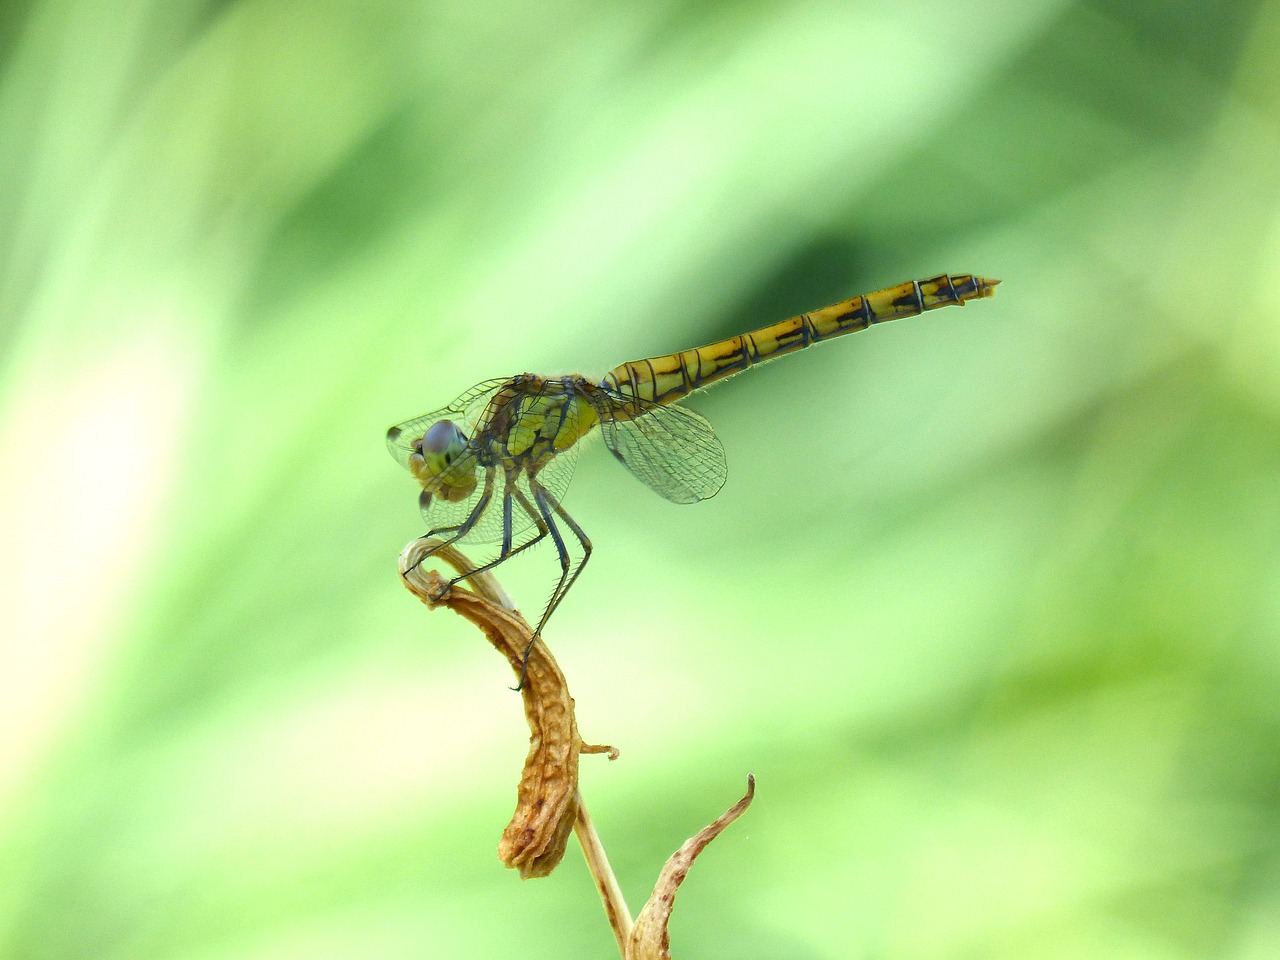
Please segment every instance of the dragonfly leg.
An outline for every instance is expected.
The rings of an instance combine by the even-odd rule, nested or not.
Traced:
[[[456,577],[448,583],[450,587],[466,578],[493,568],[541,541],[547,536],[549,529],[546,523],[515,484],[511,483],[504,494],[504,537],[498,556],[471,570],[465,575]],[[511,548],[512,512],[512,503],[514,499],[533,521],[538,529],[537,533],[526,542]]]
[[[539,634],[555,608],[564,598],[582,572],[592,553],[592,543],[583,530],[554,497],[545,488],[539,487],[542,497],[543,503],[551,508],[571,530],[583,551],[583,555],[576,567],[558,590],[558,595],[553,595],[553,602],[543,616],[535,635]],[[561,550],[562,566],[568,562],[568,550]]]
[[[466,578],[490,568],[510,554],[513,536],[512,513],[512,499],[511,494],[512,482],[509,470],[504,481],[503,506],[503,534],[497,559],[471,569],[452,578],[447,585],[451,588]]]
[[[533,646],[554,611],[567,594],[589,560],[592,550],[591,542],[582,529],[564,509],[555,497],[531,475],[529,485],[539,512],[555,544],[559,558],[562,572],[556,587],[522,655],[522,667],[520,680],[515,690],[522,689],[526,678],[529,656]],[[583,550],[583,557],[574,568],[565,540],[556,523],[556,515],[568,525]]]
[[[481,494],[471,511],[461,523],[432,529],[418,539],[440,538],[442,534],[450,534],[443,538],[441,543],[427,550],[424,554],[406,573],[410,572],[441,549],[454,543],[466,536],[476,524],[486,509],[493,496],[494,477],[493,470],[486,472],[485,483]]]

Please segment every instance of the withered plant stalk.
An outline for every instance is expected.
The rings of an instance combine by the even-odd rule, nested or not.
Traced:
[[[467,578],[471,590],[449,586],[436,570],[424,569],[423,558],[442,559],[462,574],[475,567],[457,548],[422,539],[411,542],[400,555],[399,568],[406,587],[431,609],[442,604],[476,625],[508,662],[516,677],[525,676],[521,692],[530,734],[530,746],[518,784],[516,810],[498,845],[499,858],[526,878],[547,876],[563,858],[571,831],[576,834],[624,960],[670,960],[667,928],[675,893],[700,851],[747,808],[754,794],[754,779],[749,776],[747,794],[723,815],[689,840],[669,859],[648,902],[634,922],[578,790],[578,762],[582,753],[605,753],[615,760],[619,752],[613,747],[584,743],[579,735],[571,696],[563,673],[540,638],[530,649],[527,666],[522,660],[533,632],[490,570]]]

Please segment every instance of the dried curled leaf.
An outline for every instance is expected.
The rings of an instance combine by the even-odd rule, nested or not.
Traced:
[[[683,844],[664,866],[652,895],[640,913],[627,939],[624,960],[671,960],[668,926],[676,891],[687,875],[694,861],[701,851],[729,825],[744,813],[754,797],[755,781],[753,775],[748,775],[748,789],[742,799],[713,822]]]
[[[516,810],[499,843],[498,852],[503,863],[518,870],[523,878],[547,876],[562,859],[578,813],[578,764],[580,753],[612,750],[582,744],[565,678],[548,650],[539,639],[530,653],[521,694],[530,731],[530,745],[518,787]],[[478,626],[520,677],[524,651],[533,632],[490,573],[468,578],[474,591],[448,586],[436,570],[423,571],[420,563],[431,547],[431,541],[413,541],[400,556],[400,572],[407,588],[431,608],[442,604]],[[462,572],[474,567],[460,552],[448,546],[431,552]]]

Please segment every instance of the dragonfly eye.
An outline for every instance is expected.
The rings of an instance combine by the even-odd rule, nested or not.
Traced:
[[[437,474],[454,461],[462,452],[466,444],[466,437],[454,422],[446,419],[437,422],[428,429],[421,440],[421,447],[424,460],[431,471]]]

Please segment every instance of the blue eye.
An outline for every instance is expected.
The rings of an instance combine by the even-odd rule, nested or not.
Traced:
[[[422,449],[424,454],[442,455],[448,460],[457,455],[465,443],[466,438],[453,421],[447,419],[439,421],[431,426],[422,438]]]

